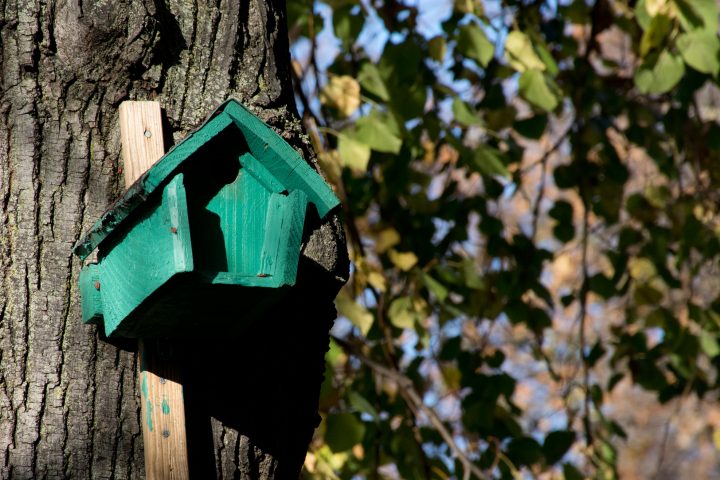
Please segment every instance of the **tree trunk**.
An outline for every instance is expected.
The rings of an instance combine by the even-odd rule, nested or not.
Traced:
[[[77,284],[80,261],[71,255],[71,247],[121,192],[118,105],[125,99],[156,99],[166,109],[168,140],[183,138],[222,100],[232,95],[248,106],[314,163],[313,156],[298,121],[289,76],[289,56],[284,3],[278,0],[195,0],[55,1],[3,0],[0,4],[0,302],[0,478],[143,478],[144,468],[136,377],[136,352],[99,340],[96,329],[81,324]],[[297,286],[282,305],[238,338],[189,343],[185,368],[191,472],[197,478],[297,478],[309,440],[318,421],[317,400],[327,345],[327,331],[335,315],[332,299],[347,275],[347,255],[338,219],[332,215],[322,222],[315,218],[306,232]]]

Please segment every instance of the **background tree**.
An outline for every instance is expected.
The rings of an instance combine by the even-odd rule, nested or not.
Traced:
[[[282,1],[209,2],[187,0],[94,2],[9,0],[1,3],[0,17],[0,478],[142,478],[144,473],[134,352],[99,340],[95,329],[81,324],[77,289],[78,259],[71,254],[71,247],[120,193],[118,106],[125,99],[152,99],[161,102],[167,115],[166,148],[197,126],[211,110],[230,95],[240,99],[310,160],[314,159],[296,116],[290,80],[286,14]],[[329,325],[335,315],[332,299],[346,274],[347,264],[343,237],[336,217],[321,224],[317,221],[307,230],[298,281],[302,288],[290,293],[282,308],[256,324],[244,339],[194,341],[188,348],[187,393],[192,470],[197,478],[229,477],[254,478],[291,478],[299,472],[317,418],[317,402]]]
[[[325,418],[306,460],[307,475],[325,478],[596,478],[718,478],[720,435],[717,404],[720,315],[718,261],[719,60],[718,7],[715,0],[462,0],[442,2],[330,0],[292,4],[292,31],[298,101],[320,159],[344,200],[354,275],[336,302],[342,316],[335,326],[321,402]]]

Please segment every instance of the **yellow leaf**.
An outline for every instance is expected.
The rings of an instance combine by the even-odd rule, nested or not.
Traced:
[[[649,15],[653,17],[663,11],[666,5],[667,0],[646,0],[645,4],[645,8]]]
[[[631,278],[639,282],[648,282],[651,278],[655,276],[657,272],[654,265],[649,259],[640,257],[641,258],[633,258],[629,260],[628,265]]]
[[[328,84],[322,89],[320,95],[320,100],[322,104],[330,106],[336,109],[345,117],[351,116],[360,106],[360,84],[352,77],[345,75],[340,76],[332,76]]]
[[[417,256],[412,252],[399,252],[392,248],[388,253],[389,258],[396,267],[404,271],[408,271],[414,267],[417,264],[418,260]]]
[[[720,428],[715,428],[714,427],[712,436],[715,447],[719,452],[720,450]]]
[[[386,281],[385,277],[379,272],[371,271],[368,275],[367,280],[369,284],[379,292],[385,292],[387,288]]]
[[[373,315],[363,306],[357,302],[344,290],[342,290],[336,299],[336,306],[340,314],[348,318],[352,323],[358,327],[363,335],[366,335],[373,323]]]
[[[375,248],[378,253],[383,253],[400,242],[400,236],[398,232],[394,228],[390,227],[381,231],[377,234],[376,244]]]
[[[506,41],[505,48],[507,58],[512,67],[521,72],[533,69],[543,71],[547,68],[535,52],[533,48],[532,42],[528,36],[522,32],[516,30],[509,33]]]

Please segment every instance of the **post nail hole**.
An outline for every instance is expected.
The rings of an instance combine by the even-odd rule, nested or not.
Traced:
[[[164,438],[168,438],[170,436],[170,432],[168,430],[164,430],[162,431],[162,435]]]

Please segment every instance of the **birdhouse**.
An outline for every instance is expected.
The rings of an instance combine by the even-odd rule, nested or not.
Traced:
[[[107,336],[128,337],[170,336],[180,333],[212,332],[220,328],[234,327],[260,316],[268,305],[280,301],[287,288],[295,283],[306,214],[312,210],[321,218],[340,203],[323,178],[306,163],[295,150],[270,128],[236,101],[230,100],[220,106],[203,125],[168,152],[125,192],[73,249],[84,260],[97,248],[97,261],[83,266],[79,276],[83,321],[102,325]]]

